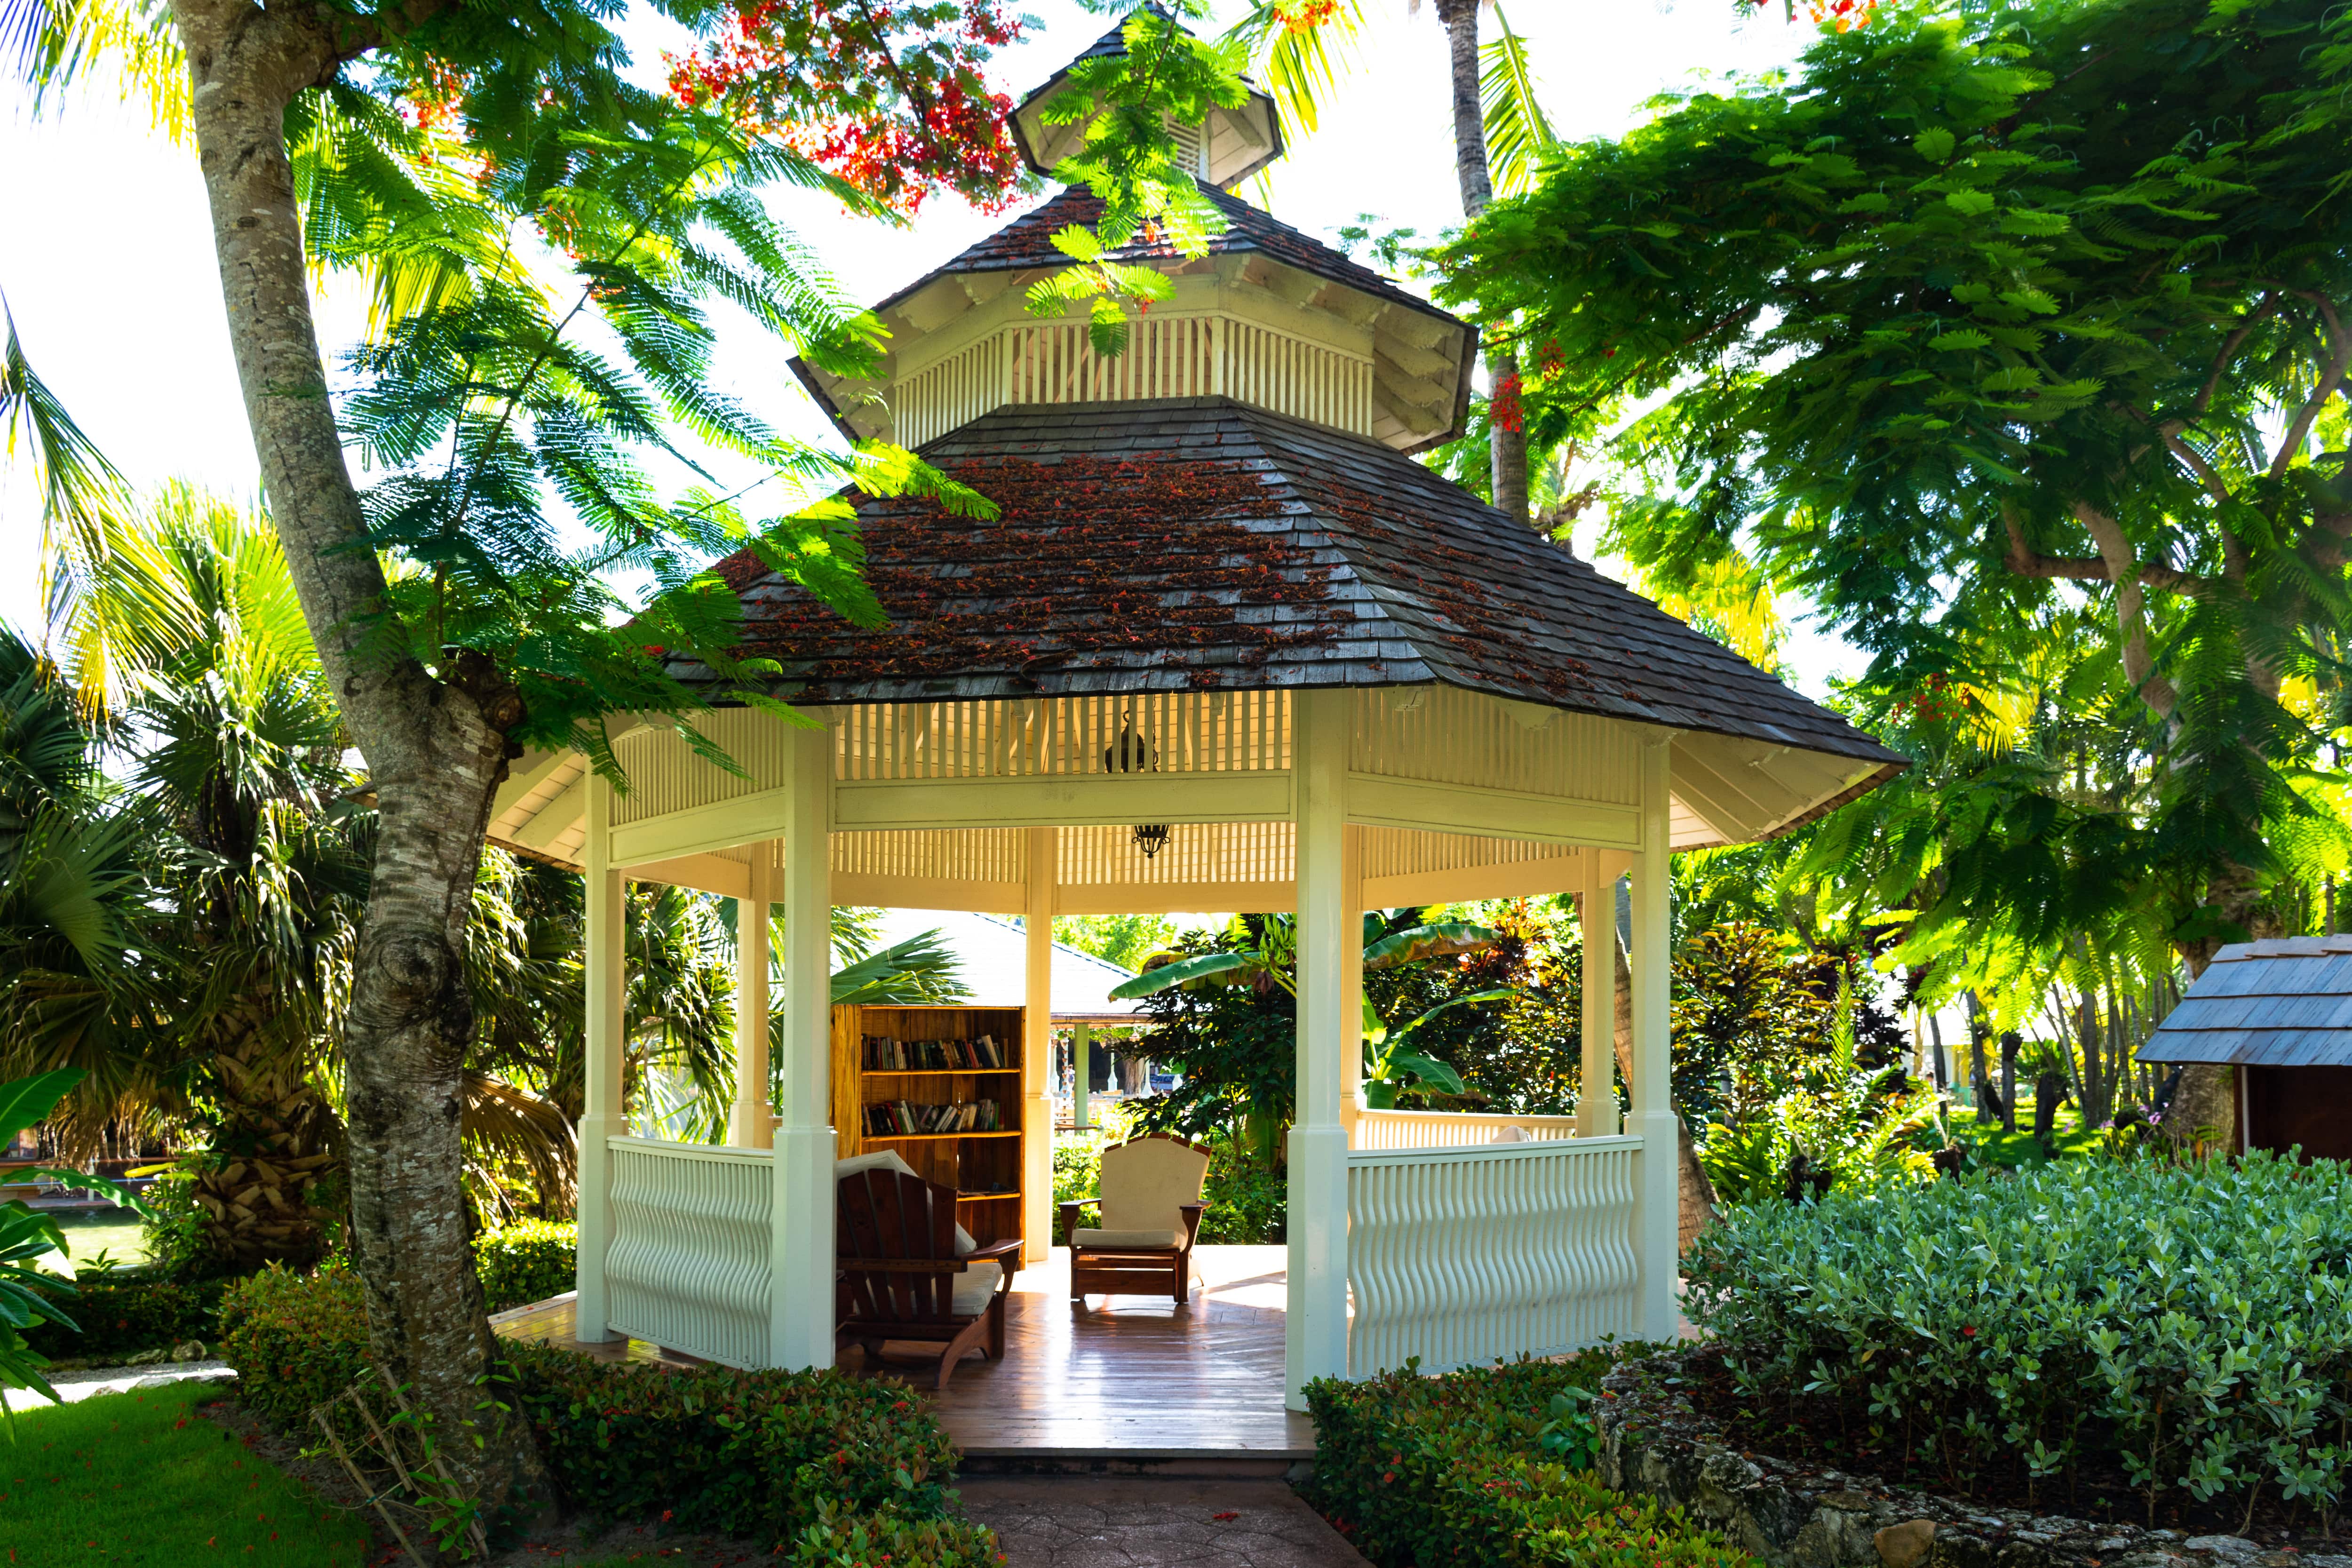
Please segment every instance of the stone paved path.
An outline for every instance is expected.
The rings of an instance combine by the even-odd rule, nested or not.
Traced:
[[[974,1477],[957,1483],[967,1514],[996,1530],[1011,1568],[1364,1568],[1365,1560],[1279,1480],[1057,1477]]]

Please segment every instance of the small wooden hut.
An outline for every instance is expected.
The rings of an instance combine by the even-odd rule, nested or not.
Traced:
[[[2263,941],[2224,947],[2140,1051],[2137,1059],[2153,1064],[2213,1064],[2230,1070],[2237,1122],[2231,1133],[2236,1149],[2301,1150],[2305,1157],[2352,1159],[2352,935]]]

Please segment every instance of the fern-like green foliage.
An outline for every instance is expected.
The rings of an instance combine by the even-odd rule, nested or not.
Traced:
[[[1874,855],[1877,899],[1920,915],[1906,961],[2051,941],[2126,909],[2182,952],[2293,923],[2352,842],[2315,770],[2342,725],[2347,539],[2352,539],[2352,202],[2342,159],[2352,17],[2323,0],[2049,0],[1962,13],[1881,6],[1868,26],[1822,36],[1797,71],[1664,101],[1640,130],[1563,150],[1530,195],[1496,206],[1446,255],[1448,295],[1518,334],[1532,441],[1573,441],[1618,463],[1607,538],[1657,589],[1700,602],[1727,561],[1807,600],[1874,660],[1848,697],[1858,714],[1913,738],[1932,788],[1857,806],[1880,830],[1927,836]],[[1964,892],[1972,913],[1966,941],[1934,911]],[[2067,642],[2065,679],[2050,679],[2053,641]]]

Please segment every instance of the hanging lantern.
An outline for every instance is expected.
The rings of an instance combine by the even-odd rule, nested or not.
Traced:
[[[1136,732],[1132,710],[1122,710],[1120,736],[1104,752],[1103,766],[1107,773],[1120,773],[1158,771],[1158,752],[1149,740]],[[1132,830],[1132,842],[1148,861],[1170,842],[1171,830],[1168,824],[1137,825]]]

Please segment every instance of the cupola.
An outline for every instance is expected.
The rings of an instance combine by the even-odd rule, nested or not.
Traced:
[[[1080,311],[1043,319],[1026,309],[1027,286],[1069,265],[1051,237],[1068,225],[1094,226],[1102,205],[1086,188],[1071,187],[874,308],[890,336],[877,378],[853,380],[794,361],[795,371],[847,437],[921,447],[1005,405],[1094,404],[1221,397],[1412,452],[1456,437],[1463,430],[1477,342],[1470,326],[1321,242],[1282,223],[1223,188],[1270,163],[1281,151],[1271,101],[1255,91],[1248,103],[1191,129],[1203,191],[1227,220],[1204,257],[1186,259],[1165,244],[1142,239],[1110,254],[1118,261],[1154,267],[1171,278],[1175,293],[1140,317],[1123,354],[1095,353]],[[1041,110],[1068,79],[1067,66],[1015,110],[1015,127],[1032,165],[1045,170],[1075,146],[1076,127],[1045,126]],[[1073,63],[1125,49],[1123,29],[1114,29]]]
[[[1170,124],[1171,132],[1192,159],[1192,174],[1227,192],[1278,158],[1283,151],[1279,122],[1271,97],[1253,86],[1247,102],[1234,109],[1213,109],[1203,124]],[[1045,108],[1069,87],[1072,69],[1086,62],[1126,54],[1125,19],[1015,107],[1012,118],[1013,132],[1029,167],[1045,176],[1080,148],[1088,121],[1050,125],[1045,119]]]

